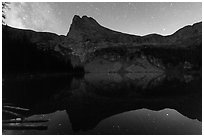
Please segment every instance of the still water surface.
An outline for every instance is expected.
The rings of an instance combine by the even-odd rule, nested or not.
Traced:
[[[31,76],[3,79],[3,103],[11,103],[17,106],[30,109],[30,112],[21,114],[28,120],[40,120],[38,119],[48,120],[48,122],[38,123],[27,123],[25,124],[39,125],[43,125],[47,126],[47,129],[41,130],[7,130],[3,130],[3,134],[201,134],[202,128],[202,94],[201,77],[196,75],[187,75],[167,76],[163,74],[155,73],[116,74],[99,74],[89,73],[82,77],[76,77],[69,75],[54,75],[50,76],[46,75]],[[3,114],[3,119],[8,119],[12,117],[7,115]]]

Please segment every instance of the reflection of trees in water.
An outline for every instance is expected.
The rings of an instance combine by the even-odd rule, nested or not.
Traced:
[[[145,89],[155,87],[153,86],[158,86],[162,81],[164,79],[164,75],[160,73],[129,73],[125,74],[113,73],[99,73],[101,74],[95,73],[87,73],[89,74],[85,75],[85,80],[84,80],[87,90],[87,92],[95,92],[101,95],[105,95],[113,97],[119,97],[130,96],[130,94],[133,94],[145,91]]]

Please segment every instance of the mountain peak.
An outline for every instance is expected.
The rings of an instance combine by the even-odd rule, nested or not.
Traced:
[[[85,15],[81,17],[83,18],[81,19],[83,19],[92,18]]]
[[[81,19],[79,15],[74,15],[72,22],[75,21],[80,20]]]
[[[98,26],[99,24],[96,20],[91,17],[89,17],[85,15],[81,17],[79,15],[75,15],[73,18],[72,22],[71,27],[73,27],[73,25],[77,25],[77,27],[85,26],[89,27],[90,26]]]
[[[83,36],[80,34],[85,33],[90,33],[92,29],[93,30],[96,30],[94,29],[100,28],[100,26],[98,22],[94,19],[91,17],[89,17],[85,15],[81,17],[79,15],[75,15],[72,20],[72,23],[70,28],[68,34],[67,33],[68,38],[74,39],[78,41],[79,41],[83,40]]]

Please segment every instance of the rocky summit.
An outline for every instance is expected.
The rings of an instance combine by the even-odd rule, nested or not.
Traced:
[[[17,69],[28,72],[37,70],[50,70],[52,69],[58,71],[73,71],[76,67],[87,72],[105,72],[132,73],[142,72],[149,73],[162,73],[173,69],[171,68],[182,70],[201,70],[202,65],[202,22],[197,23],[183,27],[171,35],[165,36],[157,34],[151,34],[144,36],[139,36],[122,33],[107,28],[99,24],[96,20],[91,17],[84,16],[82,17],[75,15],[73,19],[67,36],[60,36],[52,33],[42,32],[37,32],[30,30],[23,30],[3,25],[2,30],[3,38],[2,36],[3,45],[2,43],[3,55],[3,74]],[[25,59],[27,61],[21,61]],[[38,65],[39,61],[41,65]]]

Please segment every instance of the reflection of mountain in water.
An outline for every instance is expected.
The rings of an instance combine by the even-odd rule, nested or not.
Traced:
[[[201,79],[193,76],[184,76],[179,79],[175,77],[170,78],[159,73],[129,74],[93,74],[89,73],[82,79],[73,79],[70,87],[69,83],[70,80],[66,80],[66,78],[59,78],[55,80],[49,80],[50,82],[46,87],[45,83],[42,91],[41,86],[36,87],[35,90],[39,90],[37,96],[29,96],[30,93],[24,93],[24,97],[26,96],[27,105],[24,99],[22,105],[30,107],[32,111],[30,115],[36,114],[49,113],[58,110],[66,110],[69,116],[74,131],[83,130],[88,130],[93,128],[102,120],[106,118],[123,112],[145,108],[152,110],[161,110],[167,108],[175,109],[180,113],[188,118],[201,120],[202,110],[201,104],[202,100],[201,95]],[[13,90],[15,87],[15,91],[22,92],[18,85],[13,85]],[[30,84],[30,87],[26,87],[28,92],[36,84]],[[38,96],[45,99],[38,102]],[[9,90],[9,84],[7,88],[3,88],[3,91]],[[64,81],[65,86],[62,86],[62,82],[59,80]],[[15,98],[14,93],[10,99]],[[36,98],[31,100],[28,99],[34,97]],[[53,89],[57,90],[50,92]],[[20,95],[18,99],[21,100]]]
[[[133,80],[127,78],[126,75],[123,79],[121,75],[113,74],[90,74],[84,77],[86,78],[80,84],[79,88],[72,90],[72,96],[66,99],[70,105],[67,109],[74,130],[86,130],[90,129],[94,127],[102,120],[112,115],[131,110],[145,108],[153,110],[160,110],[166,108],[170,108],[175,109],[182,114],[190,118],[195,119],[195,118],[201,120],[201,100],[200,96],[199,89],[193,81],[191,86],[187,83],[182,83],[185,81],[175,80],[175,78],[173,82],[165,81],[164,76],[160,77],[156,73],[154,78],[153,73],[147,77],[148,75],[141,76],[141,74]],[[150,83],[154,83],[153,85]]]

